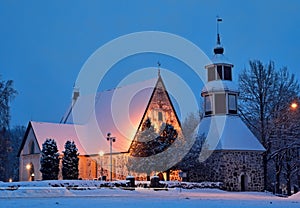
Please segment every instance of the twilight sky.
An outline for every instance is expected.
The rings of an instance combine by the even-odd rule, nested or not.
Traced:
[[[243,68],[248,67],[249,59],[258,59],[266,63],[272,59],[278,68],[285,66],[300,80],[300,62],[299,58],[300,40],[300,25],[299,20],[300,2],[296,0],[280,1],[263,1],[259,0],[249,1],[232,0],[226,1],[175,1],[171,0],[165,1],[156,0],[148,1],[66,1],[33,1],[1,0],[0,5],[0,73],[5,80],[10,79],[14,80],[14,85],[19,93],[11,105],[11,125],[27,125],[29,120],[54,122],[59,122],[61,118],[70,104],[73,86],[84,63],[99,47],[112,40],[121,36],[135,32],[150,31],[161,31],[171,33],[182,37],[192,42],[205,52],[209,58],[213,55],[212,51],[216,41],[216,15],[224,19],[220,26],[222,44],[225,48],[225,54],[234,65],[235,78]],[[157,60],[161,62],[163,68],[167,69],[176,74],[187,82],[199,100],[202,83],[196,78],[194,73],[184,63],[164,55],[151,53],[131,56],[117,63],[109,72],[99,89],[108,89],[117,86],[121,80],[129,74],[141,68],[156,67]]]

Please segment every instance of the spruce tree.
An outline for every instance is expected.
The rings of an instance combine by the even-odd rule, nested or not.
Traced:
[[[67,141],[65,144],[65,150],[63,151],[64,155],[62,162],[62,173],[63,179],[78,179],[79,173],[78,166],[79,162],[79,158],[78,157],[79,153],[77,153],[78,149],[77,149],[75,144],[74,141]]]
[[[58,149],[56,143],[54,139],[46,139],[42,146],[42,156],[40,160],[41,164],[41,168],[40,170],[42,174],[42,179],[45,180],[56,180],[58,179],[59,167],[59,156]]]

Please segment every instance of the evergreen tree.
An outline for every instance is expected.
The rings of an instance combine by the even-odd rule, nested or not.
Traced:
[[[62,162],[62,173],[63,179],[78,179],[79,173],[78,166],[79,162],[79,158],[78,157],[79,153],[77,153],[78,149],[77,149],[75,144],[74,141],[67,141],[65,144],[65,150],[63,151],[64,155]]]
[[[43,143],[42,148],[42,156],[40,161],[41,165],[41,169],[40,170],[42,174],[42,179],[45,180],[56,180],[58,179],[59,167],[59,155],[56,143],[54,139],[48,139]]]

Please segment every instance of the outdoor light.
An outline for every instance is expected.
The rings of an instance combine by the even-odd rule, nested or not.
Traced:
[[[104,152],[102,151],[101,152],[100,150],[99,155],[101,158],[104,154]]]
[[[107,133],[107,141],[110,141],[110,179],[112,182],[112,143],[115,142],[116,142],[116,138],[115,137],[111,137],[111,133]]]
[[[294,101],[291,105],[292,110],[293,109],[296,109],[298,106],[299,105],[295,102]]]
[[[27,164],[26,167],[27,170],[30,170],[31,166],[30,164]]]

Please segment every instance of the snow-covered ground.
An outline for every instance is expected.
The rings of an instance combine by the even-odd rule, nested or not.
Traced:
[[[224,208],[231,207],[261,207],[265,208],[270,207],[275,208],[280,207],[300,207],[300,193],[294,195],[288,198],[277,197],[269,193],[255,192],[228,192],[217,189],[185,189],[173,188],[166,190],[156,191],[152,189],[137,188],[132,191],[119,188],[99,188],[99,185],[104,182],[92,181],[60,181],[52,182],[43,181],[39,182],[27,182],[5,183],[0,183],[0,208],[21,207],[39,208],[44,207],[48,208],[62,207],[60,208],[71,207],[73,208],[78,207],[102,207],[141,207],[145,208],[152,207],[170,207],[174,208],[181,207],[220,207]],[[75,190],[62,186],[68,185],[73,187],[77,186],[85,190]],[[60,187],[51,187],[56,184],[60,184]]]

